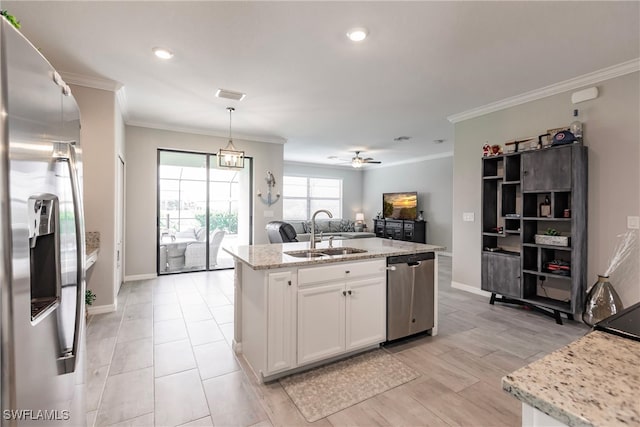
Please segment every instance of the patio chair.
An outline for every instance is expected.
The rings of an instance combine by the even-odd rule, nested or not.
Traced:
[[[202,269],[206,268],[205,262],[206,258],[206,242],[193,242],[188,244],[185,251],[185,268],[190,269]],[[225,231],[217,229],[210,233],[209,240],[209,268],[214,267],[217,263],[217,256],[222,241],[225,235]]]

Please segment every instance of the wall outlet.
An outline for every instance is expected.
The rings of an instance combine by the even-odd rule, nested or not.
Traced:
[[[468,222],[474,222],[475,218],[475,216],[473,212],[464,212],[463,215],[463,221]]]
[[[628,216],[627,219],[627,228],[630,229],[640,229],[640,217],[638,216]]]

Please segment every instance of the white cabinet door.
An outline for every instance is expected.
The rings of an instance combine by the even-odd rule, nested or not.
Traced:
[[[274,273],[268,274],[267,299],[267,370],[267,374],[295,367],[295,330],[294,326],[295,316],[295,288],[292,284],[292,274],[289,270],[285,272]]]
[[[384,277],[373,277],[375,278],[348,281],[346,285],[346,352],[365,346],[382,342],[386,340],[386,281]]]
[[[297,360],[299,365],[324,359],[344,352],[345,344],[345,298],[344,283],[338,284],[330,284],[300,289],[298,293],[298,332],[297,336],[298,356]]]

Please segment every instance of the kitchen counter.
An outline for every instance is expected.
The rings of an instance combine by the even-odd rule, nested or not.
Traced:
[[[98,255],[100,247],[100,232],[86,232],[85,241],[85,266],[87,270],[94,265],[97,260]]]
[[[524,403],[569,426],[591,426],[640,425],[640,403],[638,399],[640,388],[640,342],[620,337],[603,332],[597,331],[588,334],[565,347],[550,354],[545,357],[506,376],[502,380],[503,389]]]
[[[386,340],[387,257],[392,256],[435,252],[433,272],[434,280],[433,294],[437,296],[438,270],[438,251],[444,247],[374,237],[336,241],[332,243],[334,248],[356,248],[367,252],[316,257],[294,257],[283,252],[309,250],[310,242],[242,246],[224,249],[235,259],[234,280],[234,331],[233,348],[237,353],[241,353],[260,381],[268,381],[320,364],[374,348]],[[432,335],[437,335],[437,297],[433,306],[434,320]],[[318,242],[316,249],[329,249],[329,241]]]
[[[369,259],[400,255],[430,252],[444,250],[444,247],[396,240],[377,238],[363,238],[334,241],[333,248],[350,247],[364,250],[368,252],[312,258],[301,258],[288,255],[283,252],[309,249],[309,242],[303,242],[242,246],[235,248],[224,248],[225,251],[232,255],[235,260],[243,263],[255,270],[260,270],[302,266]],[[329,241],[324,241],[317,244],[318,249],[329,247]]]

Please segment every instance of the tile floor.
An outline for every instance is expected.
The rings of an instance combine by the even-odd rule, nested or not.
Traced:
[[[233,331],[233,270],[165,276],[151,280],[125,283],[120,291],[117,312],[91,317],[87,330],[87,385],[88,425],[151,426],[258,426],[303,425],[307,423],[278,382],[260,385],[243,360],[236,357],[230,347]],[[433,425],[520,426],[520,404],[500,389],[500,377],[572,341],[587,332],[585,325],[572,321],[559,326],[551,319],[523,309],[502,305],[490,306],[486,298],[450,288],[451,257],[441,257],[440,284],[440,330],[438,336],[417,338],[386,349],[423,374],[417,379],[312,424],[325,426],[362,425]]]

